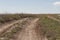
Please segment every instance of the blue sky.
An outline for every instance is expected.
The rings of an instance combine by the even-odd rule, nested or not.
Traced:
[[[0,0],[0,13],[9,12],[7,13],[11,12],[9,13],[14,13],[17,12],[15,13],[19,12],[22,13],[20,12],[27,13],[60,13],[60,0]]]

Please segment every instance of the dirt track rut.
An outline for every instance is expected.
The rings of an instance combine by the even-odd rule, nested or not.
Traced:
[[[1,28],[0,29],[0,34],[5,31],[12,27],[12,25],[13,25],[19,22],[24,22],[22,21],[27,20],[27,18],[25,18],[21,20],[18,20],[9,24],[1,26],[3,27]]]

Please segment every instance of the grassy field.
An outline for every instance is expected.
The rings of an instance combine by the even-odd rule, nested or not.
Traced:
[[[0,17],[0,25],[11,21],[18,20],[24,18],[39,18],[39,25],[37,26],[40,26],[41,34],[42,34],[48,38],[48,40],[60,40],[60,22],[57,21],[47,17],[48,16],[54,17],[55,18],[59,20],[60,20],[60,16],[57,14],[49,14],[51,15],[47,14],[1,14]],[[4,36],[9,38],[21,28],[18,27],[16,28],[15,28],[10,32],[5,33],[8,35],[3,34],[5,35],[2,36]],[[11,35],[10,36],[10,34],[11,34]],[[10,37],[8,37],[8,36],[9,36]]]
[[[41,29],[43,33],[42,33],[43,35],[44,33],[45,37],[46,35],[49,40],[60,40],[60,22],[58,22],[52,19],[49,19],[49,18],[45,16],[46,17],[42,17],[40,20],[40,25],[42,26]]]

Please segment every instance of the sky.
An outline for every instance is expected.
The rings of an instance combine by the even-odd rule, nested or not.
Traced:
[[[60,13],[60,0],[0,0],[0,13],[23,13],[21,12],[26,13]]]

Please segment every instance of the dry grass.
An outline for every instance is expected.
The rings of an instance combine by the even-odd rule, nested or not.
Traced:
[[[14,20],[18,20],[24,18],[38,18],[36,17],[40,18],[39,23],[38,27],[39,25],[40,27],[39,26],[41,33],[45,36],[50,40],[60,40],[60,22],[58,22],[52,19],[50,19],[46,16],[48,16],[48,14],[47,15],[43,14],[45,15],[41,14],[40,15],[38,14],[35,15],[31,14],[10,14],[6,15],[0,15],[0,24],[6,23]],[[8,37],[9,35],[9,38],[21,28],[18,27],[16,28],[15,28],[10,32],[6,35],[2,35],[5,37],[5,36]],[[54,17],[60,20],[60,17],[59,16],[55,14],[56,15],[53,14],[52,16],[50,13],[49,17],[50,16]]]

